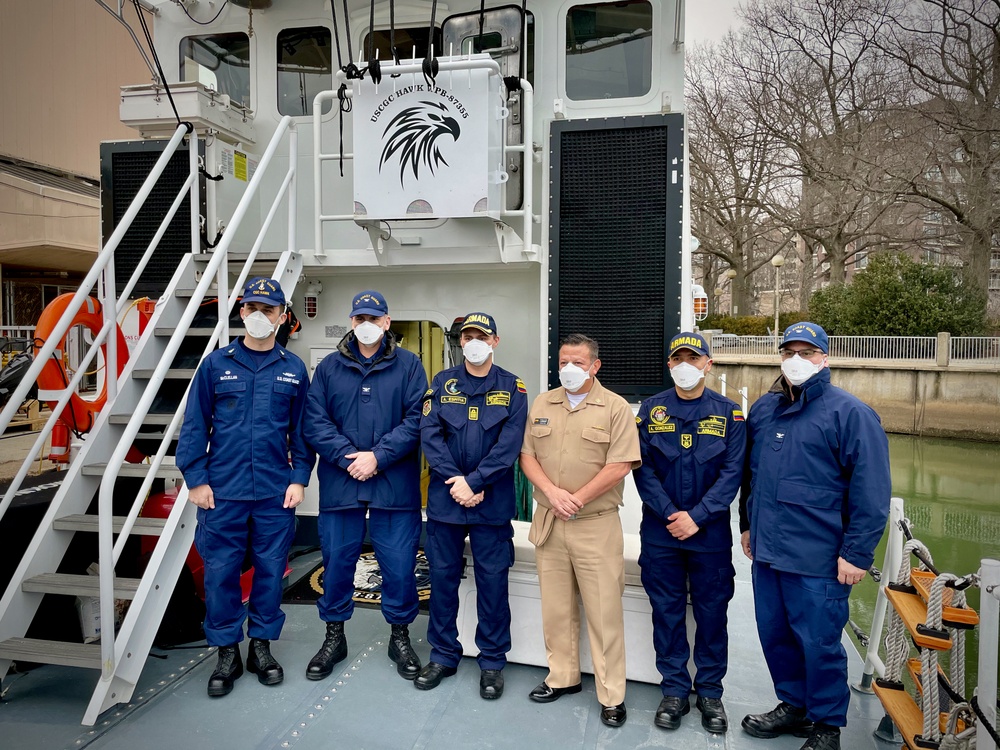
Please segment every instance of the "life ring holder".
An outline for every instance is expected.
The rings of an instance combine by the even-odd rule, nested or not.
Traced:
[[[92,401],[74,393],[59,418],[72,432],[79,434],[86,433],[92,428],[98,414],[107,402],[107,376],[102,389]],[[37,378],[38,396],[53,408],[70,382],[62,358],[66,343],[65,335],[52,356],[48,360]],[[34,351],[36,357],[45,343],[64,315],[75,294],[67,293],[55,298],[43,311],[36,325]],[[86,327],[95,337],[104,325],[101,302],[88,296],[75,315],[68,331],[79,325]],[[129,356],[129,351],[121,328],[116,323],[114,332],[117,337],[117,375],[121,374]],[[104,343],[101,348],[106,360],[108,347]]]

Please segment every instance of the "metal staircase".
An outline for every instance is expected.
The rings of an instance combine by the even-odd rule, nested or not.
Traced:
[[[288,116],[281,121],[218,247],[211,254],[200,252],[198,223],[198,180],[197,135],[180,126],[65,314],[0,417],[1,433],[16,408],[99,278],[103,281],[105,325],[57,405],[20,472],[0,502],[1,518],[76,386],[79,377],[117,324],[115,319],[127,305],[130,292],[182,200],[189,194],[192,202],[192,252],[183,257],[118,380],[108,384],[108,400],[68,470],[0,602],[0,679],[15,660],[97,669],[102,672],[82,723],[93,726],[103,711],[130,700],[194,537],[196,508],[187,502],[187,488],[183,486],[167,519],[140,518],[140,513],[155,478],[181,481],[172,456],[191,378],[200,360],[229,337],[228,315],[251,272],[278,279],[290,297],[301,272],[301,258],[295,248],[295,172],[297,143],[294,124]],[[114,252],[165,165],[186,136],[190,140],[190,173],[155,239],[118,300],[114,300]],[[131,600],[119,629],[103,627],[99,643],[87,644],[25,638],[44,595],[100,597],[101,623],[113,623],[115,599]],[[286,175],[250,252],[235,257],[228,249],[278,146],[287,137],[290,156]],[[115,569],[130,535],[160,537],[140,579],[115,576]],[[101,570],[98,576],[58,571],[71,541],[79,534],[89,538]],[[278,206],[287,193],[289,240],[285,252],[261,254],[259,250]],[[114,497],[118,477],[142,478],[142,485],[133,498]],[[127,463],[125,456],[138,439],[151,454],[146,464]],[[106,356],[107,372],[114,372],[114,348]],[[113,506],[129,508],[124,515],[114,515]],[[206,307],[203,302],[217,296],[218,304]]]

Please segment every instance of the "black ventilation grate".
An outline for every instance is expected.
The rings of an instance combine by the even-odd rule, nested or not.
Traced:
[[[124,215],[162,152],[165,141],[151,142],[107,142],[101,145],[103,238],[106,243]],[[173,155],[160,179],[124,237],[115,254],[115,277],[117,292],[121,293],[138,264],[190,172],[188,150],[183,147]],[[131,295],[156,297],[163,293],[183,256],[191,251],[190,214],[190,200],[185,197],[148,263]]]
[[[599,378],[607,387],[634,400],[668,387],[664,339],[676,332],[680,324],[681,218],[682,213],[680,115],[553,124],[552,194],[552,228],[550,232],[550,386],[556,386],[558,340],[569,333],[584,333],[599,340],[602,366]]]

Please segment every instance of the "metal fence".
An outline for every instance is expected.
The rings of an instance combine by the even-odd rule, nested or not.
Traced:
[[[834,359],[852,359],[929,364],[938,363],[939,337],[867,336],[831,336],[829,340],[829,356]],[[776,359],[780,338],[772,336],[742,336],[715,333],[710,341],[714,358],[747,359],[768,357]],[[947,361],[940,364],[973,365],[988,367],[1000,367],[1000,337],[948,337]]]

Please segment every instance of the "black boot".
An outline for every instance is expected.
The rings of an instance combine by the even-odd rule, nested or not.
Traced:
[[[414,680],[421,671],[421,664],[411,645],[408,632],[408,624],[392,624],[390,640],[388,648],[388,656],[397,666],[397,673],[406,680]]]
[[[270,653],[270,641],[252,638],[249,645],[248,656],[246,666],[249,672],[257,675],[260,683],[266,685],[277,685],[283,681],[283,669]]]
[[[816,723],[806,742],[802,746],[799,750],[840,750],[841,746],[840,741],[840,728],[820,723]]]
[[[797,707],[782,701],[774,710],[765,713],[748,715],[742,721],[742,728],[752,736],[765,739],[775,738],[783,734],[791,734],[797,737],[808,737],[813,728],[812,722],[808,720],[805,708]]]
[[[331,674],[335,665],[346,658],[348,651],[343,622],[328,622],[326,628],[326,637],[321,647],[309,663],[307,668],[306,677],[311,680],[323,680]]]
[[[218,648],[218,663],[210,678],[207,690],[209,696],[218,697],[226,695],[232,691],[235,682],[243,673],[243,663],[238,643],[230,646],[223,646]]]

